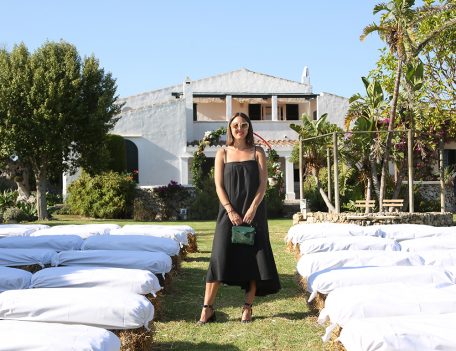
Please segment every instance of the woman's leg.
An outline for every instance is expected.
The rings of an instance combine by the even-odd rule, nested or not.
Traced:
[[[207,282],[205,288],[205,290],[204,305],[208,305],[211,306],[214,304],[215,300],[220,284],[220,282],[216,281],[212,282]],[[203,308],[201,314],[200,321],[206,321],[213,315],[214,311],[213,309],[209,308]]]
[[[249,290],[246,292],[245,297],[245,302],[242,313],[242,317],[241,320],[244,321],[251,321],[252,317],[252,310],[251,306],[252,306],[256,293],[256,281],[251,281],[250,283]]]

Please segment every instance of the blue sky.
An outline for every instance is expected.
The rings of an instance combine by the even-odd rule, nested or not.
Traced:
[[[383,44],[376,34],[369,36],[364,42],[360,42],[359,37],[364,27],[377,19],[372,14],[372,8],[381,1],[361,0],[284,0],[280,1],[262,0],[231,0],[227,1],[211,0],[128,0],[0,0],[1,9],[0,32],[0,46],[10,50],[19,42],[24,42],[31,52],[48,40],[55,41],[62,39],[75,45],[82,56],[94,54],[106,70],[111,72],[117,81],[119,95],[123,97],[182,83],[187,75],[194,80],[243,68],[299,82],[304,65],[309,67],[311,83],[315,93],[328,92],[347,97],[357,92],[363,92],[362,78],[374,67]]]

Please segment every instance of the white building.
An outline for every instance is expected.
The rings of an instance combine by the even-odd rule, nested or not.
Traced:
[[[119,120],[111,133],[121,135],[127,140],[127,155],[128,171],[138,169],[138,181],[140,186],[167,185],[172,179],[184,185],[191,184],[190,167],[193,153],[206,131],[212,131],[226,125],[228,119],[236,112],[245,112],[252,120],[254,131],[271,145],[278,153],[281,158],[284,173],[287,199],[296,199],[295,191],[298,178],[297,168],[289,160],[294,143],[297,139],[297,133],[288,126],[292,123],[298,123],[302,114],[306,114],[315,119],[327,112],[329,121],[341,126],[348,107],[348,99],[328,93],[313,94],[307,67],[305,68],[300,82],[280,78],[243,69],[194,81],[187,77],[182,84],[121,99],[125,103]],[[219,146],[205,148],[206,157],[214,157]]]

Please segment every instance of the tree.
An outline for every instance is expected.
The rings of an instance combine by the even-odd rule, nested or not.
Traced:
[[[361,174],[362,180],[366,185],[365,198],[370,201],[371,195],[371,188],[373,184],[378,199],[380,196],[380,185],[378,184],[377,169],[377,162],[379,162],[383,153],[383,137],[382,133],[377,133],[387,120],[385,116],[387,105],[382,87],[379,81],[375,79],[370,80],[365,77],[361,77],[366,90],[366,95],[355,94],[349,100],[350,106],[345,121],[345,127],[347,131],[351,130],[359,133],[349,134],[345,139],[345,143],[343,151],[346,159],[358,169]]]
[[[302,117],[302,125],[291,124],[290,127],[300,135],[301,140],[303,140],[303,160],[306,167],[306,172],[314,177],[318,190],[330,212],[335,212],[335,208],[323,188],[319,178],[320,170],[326,166],[326,150],[328,146],[328,134],[333,132],[340,131],[337,126],[326,121],[327,114],[323,114],[318,120],[311,120],[305,113]],[[312,140],[306,140],[304,139],[312,138]]]
[[[390,104],[390,113],[388,131],[392,131],[395,127],[397,106],[403,72],[403,66],[413,64],[417,57],[431,41],[435,40],[438,36],[445,35],[445,31],[452,28],[456,23],[456,18],[451,18],[441,24],[425,35],[419,36],[417,32],[418,24],[427,18],[452,11],[456,5],[451,1],[440,6],[436,6],[426,5],[421,8],[413,8],[416,0],[390,0],[389,2],[376,5],[373,11],[374,15],[378,13],[382,13],[379,25],[374,23],[365,27],[360,39],[364,40],[366,36],[376,31],[387,44],[391,52],[396,58],[396,66],[394,90]],[[388,133],[385,146],[384,159],[383,158],[380,186],[380,210],[382,210],[382,204],[385,192],[386,175],[388,171],[388,162],[391,149],[392,133]],[[413,130],[414,124],[412,119],[411,127]]]
[[[39,220],[47,218],[46,201],[47,180],[53,175],[68,171],[72,171],[81,166],[90,171],[95,171],[98,167],[105,137],[116,121],[115,115],[120,112],[121,105],[117,104],[116,84],[110,73],[105,73],[96,58],[92,56],[81,59],[75,47],[67,42],[46,42],[31,55],[24,44],[16,45],[10,53],[4,49],[0,50],[0,159],[6,160],[11,155],[17,155],[19,161],[33,172],[35,178],[37,207]]]

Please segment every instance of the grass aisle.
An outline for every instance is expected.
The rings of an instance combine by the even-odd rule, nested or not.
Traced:
[[[321,336],[324,329],[316,324],[316,315],[310,315],[303,295],[295,281],[295,272],[296,262],[293,255],[287,252],[283,239],[291,224],[291,219],[269,220],[270,238],[282,286],[282,290],[278,294],[256,298],[253,309],[254,323],[241,325],[240,320],[243,301],[243,291],[237,287],[222,286],[219,291],[215,305],[218,322],[197,327],[195,323],[199,318],[204,292],[205,277],[209,261],[215,225],[214,221],[188,223],[196,230],[199,252],[190,254],[182,264],[182,269],[172,282],[170,290],[162,296],[162,313],[160,321],[155,322],[156,331],[154,340],[155,350],[315,350],[322,350]]]

